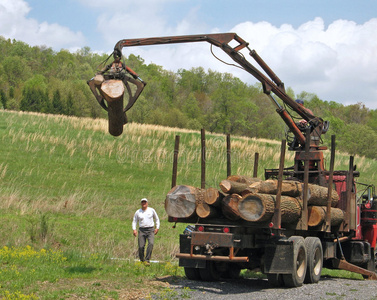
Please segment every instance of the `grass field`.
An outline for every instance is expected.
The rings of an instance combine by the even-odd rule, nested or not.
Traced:
[[[126,124],[123,135],[116,138],[107,133],[107,121],[61,116],[5,111],[0,112],[0,201],[1,216],[0,221],[0,244],[4,253],[8,253],[0,273],[0,277],[9,274],[21,280],[1,280],[0,296],[32,298],[59,299],[72,294],[95,299],[99,297],[117,298],[129,280],[142,289],[142,278],[178,274],[182,275],[182,270],[176,267],[174,256],[178,249],[178,236],[185,229],[185,224],[178,224],[174,230],[164,210],[165,196],[170,189],[175,135],[180,135],[180,147],[177,183],[200,187],[200,132],[149,125]],[[134,264],[137,243],[132,235],[131,220],[134,213],[139,207],[141,197],[148,197],[151,207],[155,208],[161,219],[161,230],[156,237],[153,259],[163,262],[148,269]],[[259,152],[258,176],[263,177],[265,168],[274,168],[278,166],[280,151],[280,142],[237,137],[232,137],[232,173],[252,176],[254,153]],[[226,177],[226,136],[217,134],[206,134],[206,179],[207,187],[218,187],[218,183]],[[376,182],[377,161],[355,156],[355,161],[361,174],[359,181],[372,184]],[[337,152],[336,169],[348,169],[348,155]],[[23,251],[36,253],[31,260],[18,258],[14,261],[8,257]],[[40,269],[41,261],[45,262],[47,256],[60,261],[55,264],[47,264],[51,270]],[[293,152],[286,155],[286,166],[293,165]],[[46,257],[39,255],[41,251],[47,251]],[[109,288],[111,278],[113,285],[120,288]],[[93,289],[100,294],[90,295]],[[329,151],[324,155],[329,161]],[[33,276],[34,270],[40,276]],[[45,272],[51,275],[45,279]],[[88,282],[82,287],[80,282]]]

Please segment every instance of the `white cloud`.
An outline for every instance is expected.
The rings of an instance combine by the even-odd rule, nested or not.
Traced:
[[[377,108],[377,73],[373,71],[377,69],[377,18],[360,25],[352,21],[342,20],[335,21],[326,28],[323,19],[318,17],[295,28],[289,24],[283,24],[279,28],[267,22],[254,23],[250,22],[240,23],[228,31],[236,33],[250,43],[250,48],[255,49],[280,78],[297,93],[304,91],[317,94],[323,100],[340,102],[346,104],[362,102],[371,108]],[[163,4],[168,1],[149,1],[147,9],[141,5],[128,6],[126,10],[121,9],[114,13],[108,11],[99,17],[98,27],[109,45],[113,45],[120,39],[128,38],[178,35],[217,32],[215,28],[210,29],[196,18],[199,8],[195,8],[185,13],[185,17],[178,24],[169,24],[163,14]],[[147,64],[152,62],[162,66],[166,69],[175,71],[181,68],[188,69],[199,66],[221,72],[229,72],[251,84],[257,82],[251,75],[241,70],[224,65],[210,55],[209,44],[200,44],[195,43],[170,46],[137,47],[124,49],[125,54],[133,53],[144,58]],[[234,62],[219,49],[215,49],[215,53],[228,62]],[[254,62],[247,52],[243,52],[250,62]]]
[[[29,6],[24,0],[0,0],[0,34],[6,38],[16,39],[27,43],[30,45],[45,45],[60,51],[61,48],[76,49],[85,45],[85,40],[81,32],[73,32],[68,28],[55,23],[51,24],[44,22],[40,23],[36,20],[28,17],[31,8]]]
[[[369,108],[377,108],[377,60],[377,19],[373,19],[361,25],[351,21],[337,20],[325,28],[324,21],[320,18],[316,18],[312,21],[306,22],[296,29],[289,25],[284,25],[279,28],[275,27],[268,23],[255,23],[248,22],[237,25],[230,31],[235,31],[246,40],[251,42],[249,46],[257,51],[284,82],[298,93],[304,91],[314,93],[324,100],[340,102],[346,104],[361,102],[365,103]],[[242,79],[250,82],[249,78],[240,74]]]

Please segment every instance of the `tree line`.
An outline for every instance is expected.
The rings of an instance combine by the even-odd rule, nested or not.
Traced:
[[[131,54],[124,61],[148,83],[134,107],[127,114],[129,122],[146,123],[199,130],[203,128],[210,132],[227,133],[252,137],[280,140],[286,137],[287,128],[276,112],[273,103],[263,94],[261,84],[249,85],[228,73],[221,73],[211,70],[205,70],[201,67],[188,70],[181,69],[176,72],[168,71],[155,64],[146,64],[142,57]],[[6,109],[70,115],[82,117],[106,118],[106,113],[98,104],[86,82],[98,71],[98,66],[108,58],[107,54],[92,53],[89,47],[85,47],[73,53],[63,49],[57,52],[45,46],[31,46],[21,41],[6,39],[0,36],[0,107]],[[377,111],[368,108],[361,102],[347,106],[331,101],[320,100],[315,94],[303,91],[297,94],[289,87],[286,92],[294,99],[299,98],[305,100],[305,106],[311,109],[314,114],[330,122],[330,128],[327,134],[323,136],[325,145],[329,145],[331,134],[337,135],[337,148],[352,154],[363,155],[372,158],[377,157]]]

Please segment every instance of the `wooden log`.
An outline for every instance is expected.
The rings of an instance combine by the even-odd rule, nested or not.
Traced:
[[[237,194],[230,194],[232,195],[228,195],[222,199],[222,207],[221,205],[223,215],[227,218],[231,220],[235,221],[240,219],[240,214],[238,208],[238,204],[239,202],[242,198],[243,197]]]
[[[309,206],[308,209],[308,226],[311,227],[315,227],[323,224],[326,219],[327,206]],[[338,208],[331,208],[331,226],[337,226],[341,224],[344,220],[344,211]]]
[[[275,204],[276,200],[276,196],[268,194],[249,194],[242,198],[239,202],[238,207],[241,218],[247,221],[254,222],[265,222],[270,221],[274,213]],[[286,196],[281,196],[281,217],[282,223],[292,223],[296,222],[299,218],[301,214],[301,205],[297,199],[292,197]]]
[[[319,206],[327,206],[327,197],[328,189],[329,188],[313,184],[308,184],[308,205]],[[253,193],[271,194],[276,195],[277,193],[277,180],[268,180],[252,183],[247,190]],[[296,181],[283,180],[282,185],[282,195],[294,197],[302,197],[303,189],[303,183]],[[335,189],[332,192],[331,206],[335,208],[339,200],[339,196]]]
[[[197,202],[196,209],[196,214],[201,218],[207,218],[219,216],[216,208],[207,204],[208,203],[202,202]]]
[[[185,185],[177,185],[170,190],[167,195],[165,201],[165,209],[167,213],[170,217],[179,218],[187,218],[191,217],[195,215],[197,195],[198,195],[198,189],[194,187]]]
[[[100,89],[100,93],[104,98],[106,101],[111,102],[119,100],[123,100],[124,89],[124,85],[122,81],[120,80],[106,80],[101,84]]]
[[[327,202],[328,188],[326,187],[321,186],[312,184],[309,184],[308,187],[309,192],[308,199],[308,205],[315,206],[327,206]],[[333,189],[332,192],[331,203],[331,207],[336,207],[339,201],[339,196],[335,189]]]
[[[211,188],[213,187],[206,189],[204,192],[204,202],[208,204],[209,205],[216,206],[220,206],[221,204],[222,194],[215,188]]]
[[[268,180],[264,181],[256,182],[249,186],[249,189],[255,193],[267,194],[271,194],[276,195],[277,193],[277,189],[278,181],[276,180]],[[293,181],[283,180],[282,185],[282,189],[281,194],[284,195],[293,197],[297,197],[301,196],[302,192],[302,185],[301,183],[297,181]]]
[[[242,183],[234,181],[228,180],[222,180],[219,185],[222,191],[227,194],[231,194],[235,193],[240,194],[240,193],[248,188],[248,186],[246,183]]]
[[[231,175],[227,177],[227,180],[233,181],[241,183],[247,183],[245,184],[250,185],[256,182],[261,181],[261,179],[253,177],[249,177],[241,175]]]

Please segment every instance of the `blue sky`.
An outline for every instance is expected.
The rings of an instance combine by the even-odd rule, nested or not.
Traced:
[[[323,100],[340,102],[347,105],[361,102],[370,108],[377,109],[377,25],[377,1],[365,0],[264,0],[244,1],[204,0],[146,0],[142,1],[100,0],[0,0],[0,33],[3,37],[21,40],[31,45],[45,45],[57,51],[67,49],[73,52],[85,46],[89,46],[93,52],[110,52],[118,40],[128,38],[225,32],[235,32],[250,43],[250,47],[258,52],[284,82],[297,93],[304,91],[316,94]],[[249,74],[221,64],[211,56],[208,45],[184,44],[181,45],[127,48],[124,54],[134,53],[145,59],[146,63],[155,63],[169,70],[202,66],[208,69],[231,73],[252,85],[256,81]]]

